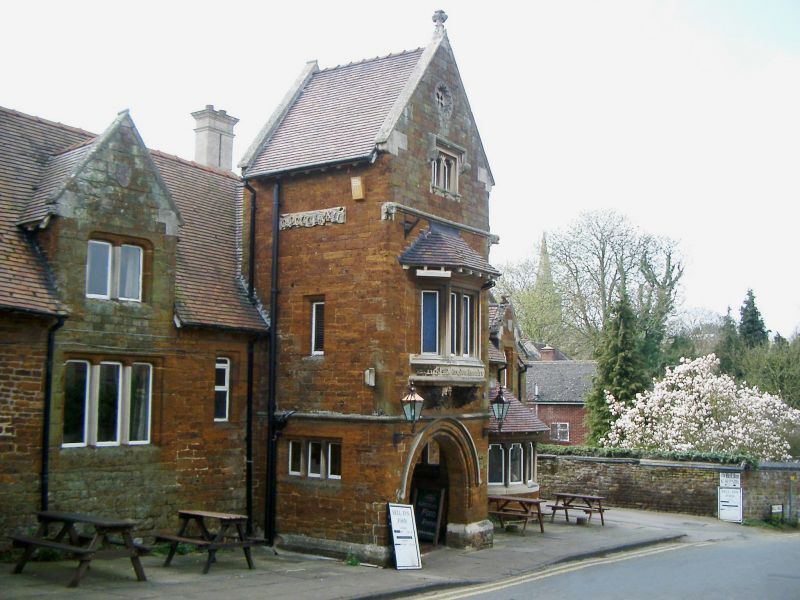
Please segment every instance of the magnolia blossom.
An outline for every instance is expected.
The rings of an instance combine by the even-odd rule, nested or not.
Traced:
[[[682,359],[679,365],[666,371],[665,378],[655,383],[653,390],[638,394],[632,406],[627,405],[606,391],[606,398],[612,417],[610,432],[599,442],[604,446],[664,451],[689,451],[752,455],[763,460],[786,460],[790,458],[787,436],[791,432],[800,428],[800,411],[790,407],[777,396],[761,392],[756,388],[739,385],[728,375],[715,373],[719,360],[713,354],[693,360]]]

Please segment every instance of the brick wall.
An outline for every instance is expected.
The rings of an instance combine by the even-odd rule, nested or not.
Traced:
[[[744,493],[744,519],[763,519],[767,517],[772,504],[789,504],[790,486],[794,485],[794,495],[798,494],[797,481],[791,482],[792,475],[797,479],[800,469],[800,463],[763,465],[755,470],[705,463],[688,463],[684,464],[638,459],[617,459],[539,455],[538,480],[542,498],[551,497],[555,492],[578,491],[605,496],[609,505],[622,507],[713,516],[717,515],[717,493],[720,472],[742,472],[741,482]],[[799,502],[794,497],[793,502],[796,510]]]
[[[561,442],[554,440],[548,440],[548,443],[564,445],[584,445],[588,439],[589,431],[585,421],[585,406],[578,405],[537,404],[537,413],[539,417],[545,424],[549,425],[553,423],[569,423],[569,441],[565,442]]]

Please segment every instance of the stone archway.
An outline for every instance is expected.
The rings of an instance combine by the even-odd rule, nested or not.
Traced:
[[[469,430],[459,421],[450,417],[443,417],[428,424],[413,440],[407,454],[402,475],[401,486],[397,494],[398,502],[412,503],[412,481],[421,455],[429,442],[435,441],[446,465],[446,535],[447,545],[459,547],[486,547],[492,544],[492,525],[486,518],[485,488],[482,484],[480,465],[477,448]]]

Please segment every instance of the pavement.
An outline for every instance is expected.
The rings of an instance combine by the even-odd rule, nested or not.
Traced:
[[[493,548],[476,551],[440,548],[423,553],[421,570],[399,570],[365,565],[351,566],[343,562],[263,547],[253,548],[255,569],[249,570],[241,550],[220,551],[208,574],[202,575],[205,553],[176,556],[170,567],[163,567],[164,557],[153,555],[141,558],[149,581],[138,583],[128,558],[96,559],[77,589],[66,588],[77,561],[29,562],[21,575],[12,575],[12,564],[0,564],[0,599],[78,598],[89,600],[168,598],[172,600],[226,598],[237,599],[290,598],[296,600],[403,598],[432,591],[493,582],[541,570],[559,564],[659,544],[717,542],[761,534],[758,529],[704,517],[614,508],[606,513],[604,527],[596,516],[587,524],[567,523],[559,514],[552,525],[546,517],[544,535],[533,522],[523,534],[511,526],[507,532],[496,529]]]

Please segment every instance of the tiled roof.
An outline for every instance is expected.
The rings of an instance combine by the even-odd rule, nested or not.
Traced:
[[[255,307],[250,303],[238,278],[239,268],[237,249],[238,220],[241,200],[240,179],[231,173],[210,168],[158,152],[150,153],[184,220],[177,249],[176,272],[177,315],[184,324],[263,330],[266,326]],[[54,289],[48,285],[46,265],[40,260],[16,223],[35,221],[49,214],[49,203],[81,162],[97,135],[6,109],[0,109],[0,307],[51,313],[64,310]]]
[[[228,172],[206,167],[152,150],[153,159],[168,187],[184,221],[177,250],[176,271],[176,311],[181,322],[188,325],[212,326],[253,330],[265,330],[265,322],[249,299],[239,278],[238,237],[242,193],[240,179]]]
[[[502,324],[505,317],[507,305],[498,303],[490,302],[489,307],[489,329],[490,333],[495,334],[499,332],[502,327]]]
[[[490,417],[490,424],[489,429],[491,433],[499,434],[512,433],[535,433],[549,431],[549,426],[544,423],[537,417],[532,408],[523,404],[515,397],[511,391],[503,388],[503,396],[510,404],[507,414],[502,424],[502,429],[492,413]],[[497,391],[496,387],[490,388],[490,401],[496,397]]]
[[[501,274],[493,267],[477,252],[471,248],[455,229],[436,223],[431,223],[430,228],[422,232],[419,236],[399,257],[400,263],[405,266],[412,266],[468,270],[492,277],[496,277]]]
[[[526,375],[527,399],[530,403],[535,401],[536,386],[538,386],[538,403],[556,403],[583,404],[592,386],[592,380],[596,371],[596,361],[586,361],[558,360],[556,361],[536,361],[529,363]]]
[[[495,345],[494,341],[491,341],[489,345],[489,359],[490,363],[506,364],[506,358],[503,352]]]
[[[522,348],[529,360],[528,362],[541,361],[542,359],[541,355],[543,350],[547,348],[552,348],[546,343],[535,342],[528,340],[523,340],[521,343]],[[560,361],[572,360],[559,349],[553,347],[554,352],[554,356],[553,360]]]
[[[93,136],[88,132],[23,114],[9,109],[0,108],[0,308],[54,314],[66,311],[50,281],[46,263],[38,254],[35,246],[16,225],[18,218],[27,207],[40,182],[52,156]]]
[[[314,72],[291,105],[272,131],[267,131],[247,170],[248,176],[288,171],[321,165],[368,158],[375,152],[378,133],[423,53],[423,49],[416,50]]]

